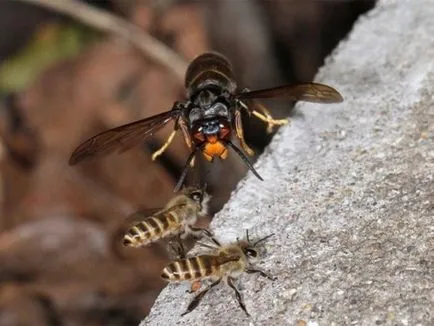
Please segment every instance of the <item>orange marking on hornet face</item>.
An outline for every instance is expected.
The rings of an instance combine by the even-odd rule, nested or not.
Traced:
[[[211,156],[205,152],[203,151],[202,153],[206,159],[207,161],[212,162],[213,158],[213,156]]]
[[[209,160],[210,160],[214,157],[216,156],[221,158],[224,159],[227,157],[227,153],[228,153],[226,146],[220,141],[216,141],[215,143],[211,143],[209,142],[205,144],[202,151],[205,157]]]
[[[220,156],[221,159],[226,159],[228,155],[228,151],[226,147],[225,149]]]
[[[218,140],[218,136],[216,135],[208,135],[207,138],[207,142],[213,144],[215,144]]]

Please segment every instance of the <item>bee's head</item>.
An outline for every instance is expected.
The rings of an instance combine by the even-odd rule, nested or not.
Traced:
[[[248,247],[244,249],[244,251],[245,255],[249,258],[248,259],[252,261],[257,260],[259,253],[257,249],[253,247]]]
[[[249,237],[248,231],[246,229],[246,240],[244,240],[238,241],[239,244],[247,258],[250,262],[254,262],[254,261],[258,260],[259,256],[259,249],[258,251],[259,244],[266,240],[270,237],[274,235],[275,234],[271,234],[252,243]]]
[[[206,190],[206,186],[205,184],[202,188],[196,187],[189,187],[184,189],[184,194],[200,206],[200,213],[203,215],[207,214],[208,210],[208,203],[211,197],[207,194]]]

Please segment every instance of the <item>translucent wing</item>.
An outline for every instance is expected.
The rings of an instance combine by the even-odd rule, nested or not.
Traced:
[[[169,211],[175,211],[182,208],[186,206],[185,204],[177,204],[179,205],[174,205],[169,207],[169,208],[164,207],[160,208],[149,208],[141,209],[131,214],[126,218],[126,222],[130,223],[131,224],[135,222],[138,222],[155,215],[160,215],[165,213]]]
[[[241,257],[240,256],[235,254],[230,254],[232,255],[228,255],[214,256],[218,266],[225,264],[229,262],[234,262],[238,261]]]
[[[164,212],[165,209],[163,207],[159,208],[147,208],[139,210],[131,214],[126,218],[125,222],[132,224],[135,223],[157,214],[157,213]]]
[[[287,98],[294,101],[303,101],[319,103],[338,103],[343,101],[343,98],[337,90],[327,85],[316,83],[302,83],[304,84],[288,85],[266,89],[239,93],[235,96],[240,99],[242,99],[278,98],[279,97]]]
[[[76,148],[69,159],[69,164],[74,165],[85,159],[92,157],[105,155],[117,150],[123,152],[139,144],[166,125],[170,121],[178,117],[180,113],[180,110],[171,110],[153,116],[111,129],[101,133],[85,141]]]

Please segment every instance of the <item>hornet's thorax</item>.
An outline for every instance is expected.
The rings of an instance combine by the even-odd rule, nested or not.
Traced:
[[[212,161],[216,157],[223,159],[227,157],[228,153],[227,144],[232,138],[231,130],[235,127],[233,124],[234,118],[233,114],[236,104],[236,99],[230,94],[234,94],[237,88],[236,82],[229,63],[224,57],[214,53],[206,53],[196,58],[190,65],[186,74],[185,85],[187,98],[189,98],[188,109],[189,133],[195,146],[200,149],[203,155],[208,161]]]

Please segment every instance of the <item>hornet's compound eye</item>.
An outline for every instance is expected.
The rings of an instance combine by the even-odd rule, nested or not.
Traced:
[[[201,202],[203,197],[203,196],[202,192],[198,191],[194,191],[196,192],[192,192],[190,196],[191,198],[192,199],[197,202]]]
[[[246,248],[246,255],[249,257],[256,258],[257,256],[257,251],[253,249],[248,248],[247,250]]]

